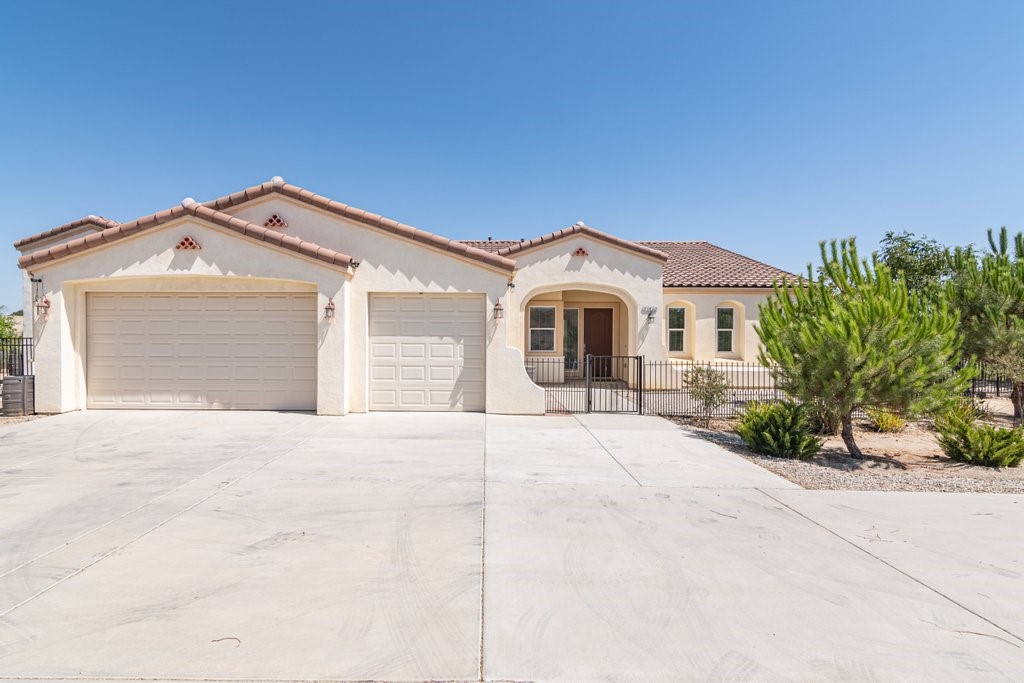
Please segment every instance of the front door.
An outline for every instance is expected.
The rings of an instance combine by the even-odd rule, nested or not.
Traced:
[[[613,310],[609,308],[585,308],[584,313],[584,353],[600,358],[595,358],[592,368],[592,377],[606,378],[611,376],[612,363],[610,358],[613,354],[613,337],[612,332]]]

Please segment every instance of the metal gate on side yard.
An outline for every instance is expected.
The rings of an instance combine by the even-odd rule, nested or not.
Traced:
[[[580,360],[558,358],[527,358],[526,363],[527,371],[535,382],[544,388],[547,413],[643,413],[643,374],[644,368],[642,356],[597,356],[589,354]]]

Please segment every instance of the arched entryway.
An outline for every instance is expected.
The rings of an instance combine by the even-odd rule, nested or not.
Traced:
[[[594,408],[583,403],[588,400],[592,403],[596,395],[604,409],[633,411],[632,403],[624,398],[635,386],[637,379],[635,324],[635,304],[628,295],[579,287],[565,287],[544,291],[534,291],[522,301],[522,344],[527,370],[536,383],[546,388],[548,410],[581,411]],[[601,392],[587,395],[583,389],[601,385]]]

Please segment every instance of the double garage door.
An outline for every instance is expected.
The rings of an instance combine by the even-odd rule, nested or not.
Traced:
[[[369,297],[370,410],[457,411],[484,411],[484,298],[480,296],[436,295],[393,295],[376,294]]]
[[[87,295],[86,376],[89,408],[315,410],[317,374],[317,311],[314,293],[91,293]],[[484,300],[482,296],[381,294],[369,297],[369,409],[374,410],[482,411],[484,407]]]
[[[87,376],[88,407],[98,408],[315,410],[316,406],[316,380],[317,324],[315,295],[303,293],[91,293],[87,295]]]

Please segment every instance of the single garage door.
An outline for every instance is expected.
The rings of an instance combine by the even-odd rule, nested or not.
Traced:
[[[482,411],[484,407],[484,298],[479,296],[436,295],[379,295],[370,296],[370,410]]]
[[[87,369],[88,407],[98,408],[314,410],[316,406],[316,374],[317,326],[315,294],[293,293],[91,293],[87,295]]]

